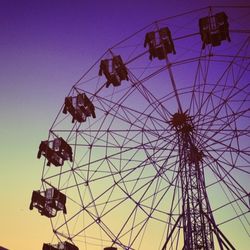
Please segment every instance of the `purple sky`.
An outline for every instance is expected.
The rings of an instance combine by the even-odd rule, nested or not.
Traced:
[[[24,221],[15,221],[15,217],[25,217],[33,221],[39,214],[29,215],[28,206],[31,191],[39,187],[41,174],[40,162],[35,159],[39,142],[47,136],[48,130],[55,117],[64,98],[68,93],[71,87],[90,66],[112,45],[144,26],[164,17],[171,16],[182,12],[215,4],[246,4],[250,1],[205,1],[143,0],[108,0],[104,1],[92,0],[43,0],[0,0],[0,112],[1,116],[0,131],[1,148],[0,169],[0,197],[4,197],[2,203],[15,205],[8,213],[0,214],[0,226],[2,217],[8,216],[10,224],[20,228],[24,228]],[[28,233],[16,232],[7,227],[6,232],[0,238],[0,244],[15,250],[19,249],[8,236],[12,234],[14,238],[27,242]],[[39,244],[44,239],[36,239],[36,247],[29,245],[25,250],[39,249]],[[15,203],[16,194],[23,194],[21,198]],[[7,211],[7,204],[2,210]],[[34,221],[36,228],[39,224]],[[22,244],[20,250],[25,249]]]

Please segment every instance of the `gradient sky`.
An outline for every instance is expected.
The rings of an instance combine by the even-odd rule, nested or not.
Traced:
[[[47,137],[48,131],[64,99],[71,87],[107,48],[144,26],[151,23],[155,20],[193,9],[215,4],[246,4],[250,1],[204,1],[142,0],[108,0],[104,1],[92,0],[29,0],[0,0],[0,112],[1,116],[0,131],[1,148],[0,167],[0,245],[13,250],[36,250],[41,249],[42,243],[51,241],[52,233],[49,221],[42,217],[37,213],[28,209],[32,190],[39,189],[42,167],[42,162],[36,159],[36,155],[40,141]]]

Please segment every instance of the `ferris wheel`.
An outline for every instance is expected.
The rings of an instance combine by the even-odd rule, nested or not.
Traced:
[[[50,129],[48,138],[40,143],[37,158],[44,158],[41,189],[32,192],[30,209],[36,208],[45,217],[50,218],[54,235],[54,242],[43,244],[43,250],[56,249],[75,250],[79,249],[94,250],[108,250],[123,249],[127,250],[204,249],[239,249],[239,239],[235,232],[240,232],[240,237],[249,240],[250,232],[249,204],[250,140],[250,33],[249,26],[250,7],[243,8],[229,7],[211,7],[199,9],[156,21],[129,36],[106,51],[72,88]]]

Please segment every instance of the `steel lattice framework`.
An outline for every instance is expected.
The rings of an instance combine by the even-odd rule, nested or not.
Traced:
[[[188,250],[195,249],[238,249],[239,240],[231,232],[233,227],[249,240],[250,233],[249,226],[249,178],[250,148],[249,144],[250,104],[250,31],[249,26],[250,6],[232,7],[223,7],[217,6],[192,11],[172,17],[159,20],[145,27],[107,50],[101,58],[75,83],[50,129],[48,140],[40,144],[38,157],[45,156],[41,191],[33,192],[31,208],[36,207],[42,215],[50,217],[56,240],[70,242],[83,249],[100,250],[107,246],[125,250],[180,249]]]

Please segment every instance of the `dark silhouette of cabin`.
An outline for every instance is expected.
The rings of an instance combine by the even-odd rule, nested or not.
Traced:
[[[164,27],[155,32],[153,31],[146,34],[144,43],[144,47],[149,47],[149,57],[151,61],[153,58],[157,58],[160,60],[166,59],[167,55],[167,54],[171,53],[176,54],[175,48],[174,45],[172,38],[171,33],[168,27]]]
[[[114,87],[120,86],[122,80],[127,80],[128,82],[128,72],[126,67],[124,64],[122,59],[120,55],[117,56],[115,56],[111,59],[109,59],[101,60],[99,72],[99,76],[103,75],[104,74],[107,80],[106,85],[106,87],[109,87],[111,83]]]
[[[33,207],[37,208],[40,214],[45,216],[49,218],[55,217],[56,216],[58,211],[63,211],[64,215],[65,214],[67,213],[66,206],[66,196],[58,190],[54,188],[50,188],[43,191],[33,191],[30,206],[30,210],[34,209],[33,208]]]
[[[66,241],[64,242],[62,242],[55,245],[49,244],[44,243],[43,246],[42,250],[78,250],[80,249],[76,246]]]
[[[81,123],[86,121],[86,118],[91,116],[96,119],[95,108],[93,104],[90,100],[85,93],[81,93],[76,96],[70,96],[65,98],[65,100],[63,112],[65,114],[70,113],[72,117],[72,124],[76,119],[76,121]]]
[[[199,19],[199,27],[200,31],[201,39],[203,42],[202,49],[204,49],[206,45],[210,44],[213,46],[219,46],[223,40],[227,40],[230,42],[231,40],[229,34],[229,26],[228,19],[227,15],[223,12],[221,12],[214,15],[205,17]]]
[[[70,146],[64,139],[60,137],[61,138],[57,138],[51,141],[45,140],[47,141],[43,141],[40,143],[39,150],[37,156],[37,158],[39,158],[43,155],[48,161],[47,164],[49,167],[51,163],[55,166],[63,166],[65,160],[69,160],[72,162],[73,159],[72,158],[73,153],[71,148]]]

